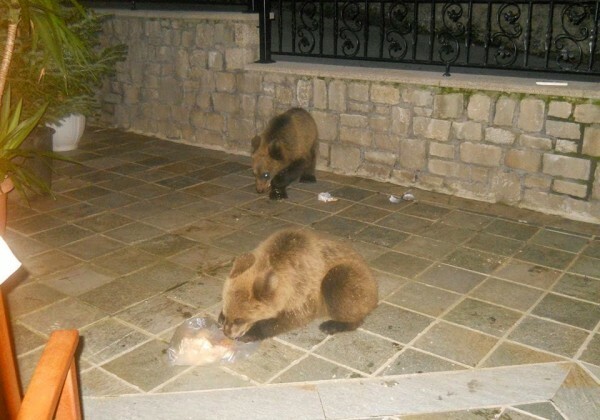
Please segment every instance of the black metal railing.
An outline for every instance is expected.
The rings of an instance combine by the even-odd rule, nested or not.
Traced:
[[[446,0],[371,0],[355,1],[333,0],[257,0],[260,16],[260,62],[272,62],[272,55],[300,57],[312,60],[321,58],[393,63],[444,66],[448,75],[451,67],[478,68],[591,75],[600,75],[600,48],[598,44],[598,32],[600,21],[600,0],[588,1],[565,1],[539,0],[517,1],[477,0],[464,1]]]

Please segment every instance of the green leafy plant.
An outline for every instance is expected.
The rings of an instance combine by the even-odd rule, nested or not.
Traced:
[[[124,59],[127,48],[123,45],[102,47],[99,40],[103,22],[107,17],[101,16],[90,10],[83,10],[73,7],[63,7],[59,10],[66,26],[75,36],[87,53],[84,61],[66,49],[63,57],[64,68],[57,62],[48,59],[48,51],[41,45],[34,45],[33,40],[27,37],[18,37],[15,46],[15,53],[9,78],[15,97],[23,98],[32,109],[37,109],[45,103],[49,104],[47,110],[41,120],[42,123],[53,123],[70,114],[77,113],[92,117],[101,107],[96,94],[105,79],[114,74],[117,62]]]
[[[27,138],[38,125],[64,116],[66,112],[76,112],[92,108],[94,91],[124,52],[123,48],[101,49],[97,44],[100,20],[88,12],[75,0],[0,0],[0,181],[10,176],[18,191],[48,191],[48,187],[27,168],[27,161],[35,157],[63,158],[56,154],[32,151],[24,147]]]

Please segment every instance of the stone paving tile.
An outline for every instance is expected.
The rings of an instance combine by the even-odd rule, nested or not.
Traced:
[[[407,187],[318,171],[316,184],[292,183],[287,201],[275,202],[256,194],[250,159],[114,130],[89,131],[80,149],[72,153],[81,160],[82,166],[57,161],[56,200],[43,197],[34,199],[31,208],[18,200],[9,200],[9,228],[5,238],[25,265],[20,284],[7,295],[25,385],[28,381],[48,332],[60,325],[79,327],[82,338],[80,368],[84,396],[107,396],[153,391],[158,393],[254,387],[258,384],[340,380],[350,378],[409,374],[552,362],[577,359],[591,372],[600,372],[600,341],[596,330],[600,315],[600,227],[497,204],[484,203],[410,188],[417,201],[389,202],[390,193],[401,197]],[[246,360],[223,366],[171,367],[165,357],[166,348],[175,327],[190,316],[219,316],[223,283],[236,256],[251,249],[272,232],[285,227],[312,229],[332,234],[352,245],[371,265],[378,280],[381,303],[357,331],[328,336],[318,329],[321,320],[262,343],[261,348]],[[514,417],[551,415],[547,406],[488,408],[490,416]],[[486,418],[484,411],[441,413],[432,418]],[[317,200],[318,192],[330,191],[339,201],[325,203]]]
[[[380,375],[395,375],[421,373],[458,370],[466,369],[466,367],[420,351],[413,349],[407,348],[382,371]]]
[[[483,357],[493,348],[498,340],[490,336],[478,333],[474,331],[447,323],[442,322],[433,326],[414,343],[414,347],[439,355],[451,360],[470,366],[476,366]]]
[[[379,338],[359,330],[351,333],[340,333],[333,336],[327,341],[316,349],[314,353],[362,372],[369,373],[373,373],[386,363],[391,357],[401,349],[401,345]]]
[[[157,340],[151,340],[127,353],[102,365],[103,369],[123,379],[129,383],[147,392],[157,387],[169,379],[180,373],[187,368],[183,366],[171,366],[166,355],[168,344]]]

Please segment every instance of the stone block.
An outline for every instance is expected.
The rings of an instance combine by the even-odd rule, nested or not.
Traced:
[[[274,104],[273,97],[269,96],[263,96],[258,97],[257,106],[257,114],[265,120],[271,118],[274,114]]]
[[[223,55],[221,52],[215,51],[212,51],[208,52],[208,62],[207,64],[209,69],[216,70],[222,70],[224,67],[224,60]]]
[[[489,142],[498,144],[509,145],[513,144],[517,136],[512,132],[508,130],[492,127],[488,127],[485,131],[485,140]]]
[[[391,115],[392,125],[391,129],[392,133],[404,136],[408,134],[411,116],[411,112],[410,109],[400,107],[396,106],[397,107],[392,107]]]
[[[452,127],[455,138],[461,140],[477,141],[481,141],[483,137],[482,123],[471,121],[460,122],[454,121],[452,123]]]
[[[303,79],[298,79],[296,86],[296,95],[298,106],[305,108],[309,107],[312,99],[313,85],[311,80]]]
[[[339,137],[340,141],[344,142],[351,143],[363,146],[370,146],[372,142],[372,133],[370,130],[362,128],[354,128],[342,126],[340,128]]]
[[[240,110],[242,115],[246,118],[253,117],[257,109],[257,99],[256,95],[241,94],[239,95],[240,103]]]
[[[360,113],[369,114],[373,112],[373,104],[369,102],[364,102],[348,101],[346,111],[351,112],[356,112]]]
[[[330,158],[330,164],[331,168],[343,171],[345,173],[355,173],[362,161],[360,148],[337,144],[331,145]]]
[[[379,164],[389,166],[393,166],[396,161],[396,155],[388,152],[384,152],[371,150],[367,150],[365,153],[365,159],[368,161]]]
[[[467,113],[468,117],[472,120],[484,122],[488,122],[490,120],[492,99],[488,95],[482,94],[475,94],[470,97],[467,109]]]
[[[386,132],[389,130],[391,123],[389,117],[379,116],[370,116],[368,120],[369,127],[375,132]]]
[[[600,157],[600,125],[596,126],[589,126],[585,128],[582,152],[584,154],[597,157]]]
[[[598,165],[595,172],[594,182],[592,190],[592,198],[596,200],[600,200],[600,165]]]
[[[412,110],[415,116],[419,116],[430,117],[433,115],[433,110],[432,108],[414,107]]]
[[[434,99],[434,95],[431,91],[423,89],[416,89],[410,87],[402,91],[402,97],[404,101],[412,105],[419,107],[432,107]]]
[[[548,114],[549,117],[553,117],[565,119],[569,118],[571,114],[572,110],[572,104],[568,102],[560,101],[551,101],[549,105]]]
[[[398,103],[400,99],[400,93],[397,87],[390,85],[385,85],[376,83],[372,83],[370,89],[370,100],[375,103],[379,103],[393,105]]]
[[[447,177],[456,177],[458,173],[459,169],[459,164],[453,161],[440,160],[436,159],[429,159],[428,164],[428,169],[430,173]]]
[[[491,177],[491,185],[490,190],[494,193],[496,202],[514,205],[520,201],[521,197],[521,186],[519,177],[517,173],[498,170],[493,173]]]
[[[233,23],[234,38],[234,42],[239,46],[259,46],[259,32],[255,25],[247,23]]]
[[[452,118],[458,118],[463,115],[464,109],[464,94],[459,93],[436,95],[434,98],[433,115],[437,118],[443,119]]]
[[[251,49],[245,48],[227,48],[225,51],[225,68],[228,70],[239,70],[243,69],[246,64],[251,62],[255,60],[255,53]]]
[[[358,169],[356,173],[360,176],[370,179],[384,181],[388,180],[392,171],[392,167],[369,162],[363,162]]]
[[[339,118],[336,114],[320,111],[312,111],[311,114],[315,120],[317,127],[318,127],[319,139],[324,140],[332,141],[337,139],[338,137],[339,130],[338,126]]]
[[[573,141],[568,140],[558,139],[555,146],[555,151],[559,153],[576,153],[578,148],[578,143]]]
[[[367,117],[362,115],[352,114],[340,114],[340,121],[341,125],[346,127],[365,128],[370,124]]]
[[[570,139],[579,140],[581,136],[581,129],[580,124],[562,121],[548,120],[546,123],[546,134],[552,136],[566,139]]]
[[[531,132],[539,132],[543,129],[544,123],[545,105],[544,101],[537,99],[523,99],[520,103],[520,108],[518,122],[518,127],[523,130]]]
[[[513,124],[517,102],[513,99],[506,97],[502,97],[497,100],[495,109],[494,122],[493,120],[494,125],[503,126],[513,126]]]
[[[502,153],[502,149],[497,146],[465,142],[460,145],[460,157],[463,162],[492,167],[500,164]]]
[[[587,184],[572,182],[558,179],[554,179],[552,186],[552,190],[558,193],[569,195],[575,197],[582,198],[586,198],[588,189]]]
[[[239,103],[237,95],[223,92],[216,92],[212,94],[212,99],[214,110],[218,112],[234,113],[238,112],[239,108]]]
[[[180,83],[175,78],[169,77],[170,78],[165,78],[159,81],[158,92],[162,103],[167,104],[178,104],[181,102],[183,93]]]
[[[288,107],[292,105],[294,98],[294,91],[291,87],[282,85],[275,85],[275,101],[284,107]]]
[[[446,120],[428,118],[424,117],[413,117],[413,129],[414,135],[440,141],[448,141],[451,127],[451,122]]]
[[[553,145],[552,140],[547,138],[528,135],[526,134],[520,134],[518,144],[523,147],[541,150],[551,150]]]
[[[219,132],[223,132],[224,130],[225,122],[224,118],[222,114],[213,112],[214,113],[206,113],[204,116],[205,121],[204,126],[206,129]]]
[[[432,156],[444,158],[449,159],[455,159],[455,145],[434,142],[430,142],[429,149],[429,154]]]
[[[390,135],[383,133],[374,133],[374,145],[379,149],[390,150],[388,151],[397,152],[399,149],[399,138],[396,136]]]
[[[236,78],[233,73],[223,72],[215,72],[214,75],[215,79],[215,84],[217,91],[228,92],[234,92],[236,89]]]
[[[246,72],[236,73],[237,86],[237,90],[241,93],[251,93],[256,94],[262,92],[262,76],[258,73]]]
[[[401,139],[400,142],[399,163],[402,168],[407,169],[421,169],[425,167],[426,163],[426,141],[419,139]]]
[[[590,177],[591,164],[590,160],[573,157],[552,154],[546,152],[543,156],[543,173],[551,175],[574,179],[586,180]]]
[[[328,108],[331,110],[338,111],[342,112],[346,110],[346,83],[342,81],[335,80],[329,83],[328,92]]]
[[[583,123],[600,124],[600,106],[592,104],[579,104],[581,105],[576,105],[574,115],[575,121],[578,122]]]
[[[322,109],[327,109],[327,102],[328,104],[327,95],[327,86],[325,81],[320,79],[313,79],[313,104],[315,108]]]
[[[541,153],[533,151],[525,150],[510,149],[506,153],[504,162],[506,166],[515,169],[517,169],[532,173],[538,172],[541,167]]]
[[[552,177],[547,176],[542,174],[527,174],[524,178],[523,185],[528,188],[534,188],[538,189],[549,190],[551,186],[552,182]]]
[[[365,102],[369,100],[369,84],[365,83],[359,83],[353,82],[348,84],[348,98],[355,101]]]

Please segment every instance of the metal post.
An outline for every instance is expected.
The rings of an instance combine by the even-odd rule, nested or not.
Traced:
[[[260,49],[260,54],[259,63],[270,63],[274,62],[271,58],[271,21],[270,17],[271,9],[271,5],[270,0],[258,0],[259,14]]]
[[[260,10],[258,10],[257,0],[247,0],[247,9],[245,13],[256,13]]]

